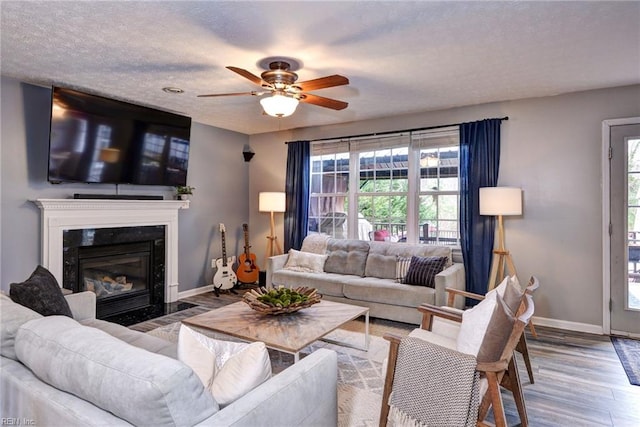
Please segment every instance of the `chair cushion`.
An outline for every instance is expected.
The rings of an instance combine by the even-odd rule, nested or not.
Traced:
[[[51,316],[29,321],[21,326],[16,337],[15,348],[18,359],[43,381],[59,389],[75,395],[135,425],[148,425],[151,419],[154,425],[194,425],[213,415],[219,408],[211,395],[204,388],[193,370],[182,362],[129,345],[100,330],[82,325],[70,318],[63,316]]]
[[[181,325],[179,333],[178,350],[178,358],[193,369],[207,390],[211,393],[218,404],[223,407],[231,403],[269,379],[272,375],[270,359],[264,343],[256,342],[250,344],[218,340],[206,336],[188,327]]]
[[[355,278],[358,276],[350,276],[332,273],[307,273],[281,269],[274,272],[272,276],[272,283],[273,287],[282,285],[286,287],[292,287],[305,286],[315,288],[323,295],[343,297],[343,286],[346,281],[351,278]]]
[[[411,261],[404,282],[411,285],[424,286],[435,288],[435,276],[443,270],[448,260],[447,257],[424,257],[412,256]]]
[[[345,297],[354,300],[409,307],[413,308],[418,306],[423,303],[435,304],[435,291],[433,288],[400,284],[391,279],[383,279],[372,277],[357,278],[353,276],[350,276],[344,280],[343,292]]]
[[[287,262],[283,268],[288,270],[311,273],[322,273],[324,270],[324,265],[328,255],[311,253],[298,251],[294,249],[290,249],[288,255]]]
[[[365,266],[369,249],[369,243],[364,241],[357,240],[333,239],[329,239],[327,243],[327,251],[328,257],[325,263],[324,271],[327,272],[350,275],[364,276],[365,272]]]
[[[435,333],[432,331],[425,330],[420,328],[417,328],[408,334],[409,337],[418,338],[431,343],[436,344],[449,349],[453,350],[457,349],[456,339],[452,337]]]
[[[16,335],[20,326],[30,320],[43,317],[34,311],[22,305],[15,303],[5,293],[0,293],[0,355],[17,361],[14,345]]]
[[[475,356],[479,362],[493,362],[499,360],[513,328],[515,318],[499,294],[497,292],[488,294],[481,302],[471,309],[464,311],[462,315],[462,321],[457,338],[457,350]]]
[[[12,283],[10,286],[10,296],[13,301],[26,307],[44,316],[55,315],[62,315],[72,317],[72,313],[70,308],[55,277],[45,268],[39,265],[27,280],[21,283]]]
[[[460,331],[461,322],[446,319],[435,316],[432,318],[431,331],[437,334],[443,335],[455,338],[457,337]],[[462,314],[463,310],[458,309],[450,307],[440,307],[443,309],[456,313]]]

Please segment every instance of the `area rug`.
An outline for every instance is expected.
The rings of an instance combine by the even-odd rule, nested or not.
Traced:
[[[328,348],[336,351],[338,358],[338,425],[342,427],[359,426],[377,426],[379,422],[379,415],[381,404],[381,397],[384,384],[383,375],[383,362],[388,350],[388,343],[382,338],[371,335],[369,351],[365,351],[320,341],[312,344],[301,351],[300,358],[304,357],[319,348]],[[269,353],[274,374],[281,372],[293,363],[293,355],[269,349]],[[332,340],[358,345],[364,343],[364,335],[360,333],[339,329],[326,336]],[[180,326],[180,321],[151,330],[147,333],[176,343]],[[239,341],[235,338],[214,332],[199,329],[199,331],[212,338]]]
[[[640,340],[616,337],[611,337],[611,340],[629,380],[632,385],[640,386]]]

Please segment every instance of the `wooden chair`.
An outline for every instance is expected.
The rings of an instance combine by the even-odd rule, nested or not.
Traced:
[[[529,355],[526,334],[522,334],[522,335],[515,350],[522,354],[528,375],[530,383],[534,384],[534,379],[532,366]],[[452,308],[454,307],[454,302],[456,295],[478,300],[478,301],[484,299],[484,295],[481,295],[469,292],[451,288],[444,288],[448,295],[447,307]],[[540,286],[539,280],[535,276],[531,276],[528,284],[524,291],[527,294],[532,295]],[[532,335],[537,338],[537,335],[533,324],[530,320],[529,327]],[[520,313],[522,310],[522,306],[521,306],[516,314]]]
[[[455,314],[459,315],[461,320],[463,311],[449,306],[439,307],[437,311],[435,307],[424,305],[418,309],[423,312],[422,328],[428,330],[433,330],[438,334],[457,335],[460,320],[456,319]],[[526,409],[520,380],[515,357],[509,361],[509,370],[511,381],[505,381],[504,387],[512,392],[523,426],[526,426],[527,420]],[[526,341],[526,335],[522,333],[516,345],[515,350],[523,354],[524,359],[531,382],[533,382],[533,374],[528,352]],[[526,295],[531,297],[532,293],[539,287],[539,281],[532,275],[528,286],[522,294],[522,298],[517,306],[516,315],[523,313],[525,309],[524,304]],[[450,290],[449,295],[449,301],[455,299],[450,294],[474,297],[479,300],[483,300],[485,296],[475,294],[463,291]],[[454,325],[447,328],[447,323]],[[450,316],[446,316],[447,312]]]
[[[486,391],[481,399],[476,426],[488,426],[486,419],[490,408],[493,413],[496,427],[507,427],[500,387],[504,387],[512,391],[517,402],[522,402],[522,408],[518,407],[522,426],[527,427],[528,421],[524,404],[524,398],[520,387],[514,387],[515,384],[519,384],[518,372],[512,364],[514,351],[521,336],[534,311],[533,298],[526,293],[523,297],[523,305],[524,311],[518,316],[511,330],[507,341],[498,360],[476,364],[476,370],[487,383]],[[384,338],[390,341],[390,346],[386,376],[382,399],[382,403],[379,426],[386,427],[390,409],[389,400],[392,391],[399,346],[402,338],[389,334],[385,334]],[[424,313],[428,312],[431,317],[436,316],[455,321],[461,322],[463,316],[459,313],[454,313],[443,308],[427,305],[423,305],[420,310]]]

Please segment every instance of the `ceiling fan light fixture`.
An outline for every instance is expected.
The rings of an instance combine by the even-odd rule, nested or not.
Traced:
[[[299,100],[295,98],[277,93],[271,96],[261,99],[260,102],[266,114],[275,117],[287,117],[293,114],[297,107]]]

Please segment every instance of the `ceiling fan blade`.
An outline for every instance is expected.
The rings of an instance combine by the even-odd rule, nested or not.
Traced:
[[[233,96],[241,96],[245,95],[260,96],[266,93],[267,92],[250,91],[252,92],[243,92],[231,93],[217,94],[213,94],[197,95],[197,97],[212,97]]]
[[[339,75],[333,75],[306,81],[300,82],[295,83],[295,86],[299,86],[303,91],[310,91],[337,86],[345,85],[349,84],[349,79],[343,76]]]
[[[306,93],[301,95],[300,100],[302,102],[308,103],[319,106],[336,110],[340,110],[345,109],[349,103],[341,101]]]
[[[246,70],[236,67],[231,66],[227,66],[226,68],[246,78],[255,84],[259,86],[264,86],[262,85],[268,84],[265,82],[259,77]]]

